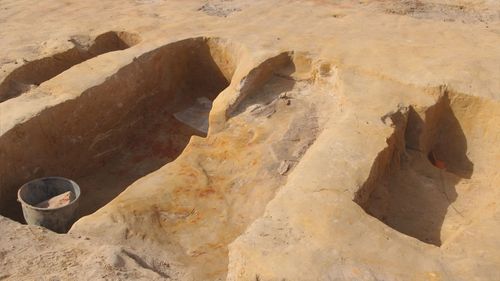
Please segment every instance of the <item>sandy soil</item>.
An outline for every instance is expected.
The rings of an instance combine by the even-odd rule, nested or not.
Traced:
[[[497,166],[500,161],[500,4],[494,0],[389,0],[355,1],[319,0],[300,1],[194,0],[58,1],[0,0],[0,188],[0,280],[468,280],[500,280],[500,242],[499,174]],[[15,191],[26,181],[43,176],[63,176],[73,179],[83,188],[75,223],[68,234],[56,234],[39,227],[25,225]]]

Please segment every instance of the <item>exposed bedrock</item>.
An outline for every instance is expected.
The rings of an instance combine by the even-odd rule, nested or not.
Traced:
[[[109,204],[92,215],[81,219],[73,227],[71,232],[97,236],[105,234],[106,242],[132,244],[142,241],[145,248],[162,249],[161,255],[172,261],[171,268],[158,268],[169,275],[173,272],[184,272],[186,278],[196,280],[217,280],[225,277],[228,263],[228,245],[237,237],[257,218],[262,215],[268,202],[274,198],[276,191],[286,183],[287,179],[320,132],[323,120],[318,114],[319,110],[331,103],[334,97],[324,87],[334,80],[334,70],[325,71],[320,74],[316,66],[308,60],[304,63],[307,54],[283,53],[260,64],[245,77],[246,81],[236,94],[244,94],[233,107],[223,130],[209,134],[206,138],[193,137],[182,154],[173,162],[136,182]],[[258,86],[251,86],[252,81],[259,81]],[[149,260],[150,265],[154,264],[154,260]]]
[[[43,176],[56,175],[75,179],[82,188],[79,216],[90,214],[111,200],[135,180],[155,170],[176,158],[184,148],[192,135],[204,135],[205,133],[178,120],[174,115],[195,105],[199,99],[212,100],[228,85],[234,68],[230,64],[230,58],[222,57],[217,44],[204,37],[182,41],[162,47],[141,56],[102,83],[85,91],[78,97],[45,109],[36,116],[14,127],[0,137],[1,174],[0,213],[22,222],[22,215],[15,199],[17,188],[29,180]],[[207,109],[190,118],[208,119]]]
[[[390,254],[406,249],[412,253],[427,252],[430,258],[418,270],[434,274],[441,258],[453,258],[447,255],[482,215],[493,216],[494,183],[486,180],[497,173],[493,164],[499,156],[497,142],[498,105],[495,101],[454,92],[446,87],[420,89],[346,70],[342,74],[330,63],[301,52],[277,52],[256,60],[229,41],[216,38],[192,38],[165,45],[140,55],[98,84],[91,87],[72,99],[50,106],[7,131],[0,137],[1,174],[0,214],[23,222],[15,193],[20,185],[34,178],[56,175],[74,179],[82,188],[81,205],[71,233],[96,238],[102,243],[120,246],[121,253],[158,278],[197,280],[290,278],[320,255],[324,263],[311,272],[311,276],[325,275],[334,278],[406,278],[403,266],[396,270],[376,271],[362,260],[375,252],[362,252],[373,243],[386,243]],[[364,100],[367,89],[380,92],[387,102],[369,104]],[[352,225],[349,233],[328,236],[340,223]],[[296,262],[292,255],[301,255],[305,263],[292,269],[287,262]],[[321,136],[323,140],[305,163],[303,159]],[[357,246],[352,245],[353,233],[363,234]],[[392,262],[388,258],[377,261],[384,269]],[[372,237],[366,231],[377,228]],[[300,275],[297,279],[306,280],[310,276]],[[322,248],[340,250],[327,253]],[[4,105],[18,102],[15,97]]]
[[[286,1],[219,0],[39,1],[0,0],[0,280],[55,280],[310,281],[445,281],[500,280],[500,168],[500,35],[500,9],[499,0],[424,0],[344,1],[322,0]],[[75,219],[67,233],[55,233],[46,228],[25,224],[15,192],[28,181],[45,176],[62,176],[78,182],[82,191]]]
[[[496,134],[488,127],[499,118],[498,114],[490,110],[482,99],[455,93],[442,87],[442,94],[436,104],[427,108],[409,107],[385,118],[391,118],[395,129],[394,134],[387,140],[388,146],[376,159],[367,182],[359,189],[354,200],[368,213],[396,230],[425,242],[439,246],[461,229],[463,225],[471,224],[474,214],[490,202],[495,191],[493,184],[486,182],[479,187],[478,182],[495,175],[490,166],[494,155],[499,155],[498,147],[492,145],[496,140]],[[480,168],[476,172],[475,161]],[[489,120],[483,119],[487,115]]]
[[[140,37],[136,34],[134,34],[123,31],[118,32],[110,31],[97,36],[92,42],[87,38],[79,36],[75,36],[69,40],[74,46],[73,48],[51,56],[32,61],[25,62],[23,65],[13,71],[0,82],[0,103],[9,99],[14,98],[29,90],[54,77],[75,65],[102,54],[114,51],[123,50],[140,43]]]
[[[432,280],[437,277],[446,280],[461,280],[464,272],[473,272],[486,280],[495,274],[490,270],[498,260],[494,251],[476,251],[473,246],[476,236],[493,247],[497,243],[490,231],[498,217],[495,201],[498,194],[495,182],[497,172],[493,165],[500,152],[494,144],[498,141],[498,103],[487,99],[465,95],[444,87],[422,90],[345,72],[340,75],[340,89],[338,103],[330,113],[330,121],[286,183],[268,205],[265,212],[236,239],[229,246],[228,280]],[[368,106],[366,102],[359,102],[369,91],[376,92],[380,90],[385,102]],[[399,259],[395,267],[394,257],[402,255],[414,257],[410,259]],[[479,255],[486,255],[489,260],[482,260]]]

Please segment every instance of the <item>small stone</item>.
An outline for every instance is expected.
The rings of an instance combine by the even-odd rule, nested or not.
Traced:
[[[115,251],[111,252],[105,253],[106,265],[109,269],[114,268],[121,268],[125,266],[125,261],[118,251]]]
[[[262,107],[262,105],[260,104],[254,104],[250,106],[246,109],[250,112],[253,112]]]
[[[289,171],[290,165],[287,161],[282,161],[278,169],[278,173],[281,175],[284,175]]]

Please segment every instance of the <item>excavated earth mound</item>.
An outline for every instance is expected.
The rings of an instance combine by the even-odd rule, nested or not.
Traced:
[[[500,152],[500,7],[496,1],[341,1],[319,0],[297,1],[200,0],[176,1],[150,0],[110,1],[6,1],[0,2],[0,216],[0,280],[459,280],[500,280],[500,206],[499,176]],[[82,188],[78,208],[69,233],[57,234],[39,226],[25,225],[16,190],[27,181],[48,176],[72,178]]]

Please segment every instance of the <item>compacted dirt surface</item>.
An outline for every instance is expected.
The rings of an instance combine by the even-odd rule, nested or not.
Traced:
[[[356,1],[324,0],[208,0],[44,1],[0,0],[0,280],[412,280],[444,281],[500,280],[500,172],[500,3],[495,0],[376,0]],[[69,233],[56,233],[39,226],[26,225],[16,193],[20,185],[48,175],[73,179],[82,189]]]

